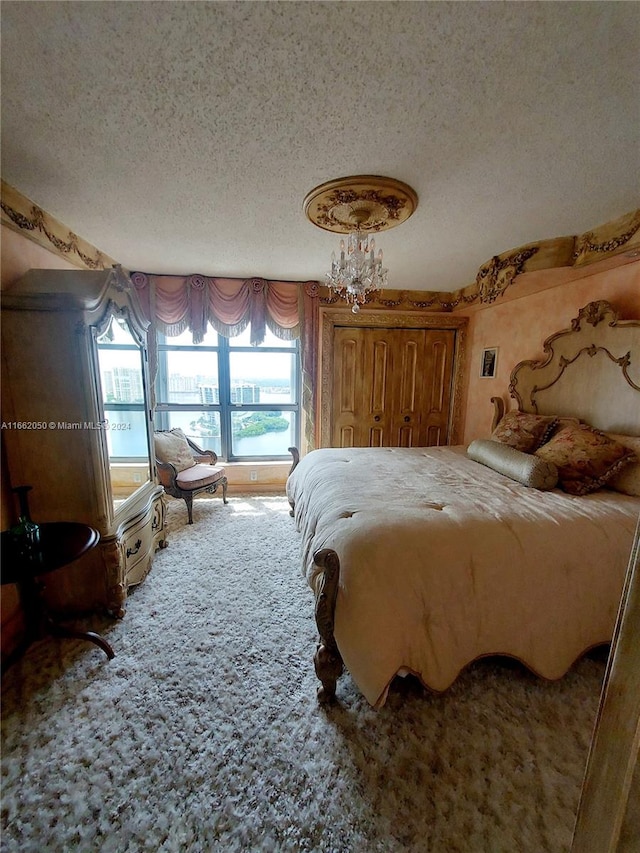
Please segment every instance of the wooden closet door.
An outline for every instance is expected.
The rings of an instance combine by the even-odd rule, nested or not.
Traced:
[[[455,334],[454,330],[443,330],[336,327],[334,331],[331,444],[335,447],[364,446],[422,446],[447,443]]]
[[[392,359],[392,343],[388,329],[353,328],[337,327],[334,331],[332,414],[332,446],[339,447],[362,446],[393,446],[392,437],[393,397],[391,381]]]

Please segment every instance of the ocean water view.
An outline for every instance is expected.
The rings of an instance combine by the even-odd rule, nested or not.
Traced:
[[[260,435],[240,437],[232,436],[232,451],[234,456],[288,456],[288,447],[295,443],[294,438],[293,413],[279,410],[277,405],[290,402],[290,394],[277,394],[261,393],[261,403],[274,404],[274,413],[288,422],[289,426],[282,430],[266,432]],[[124,459],[148,456],[143,412],[106,412],[106,417],[109,423],[106,433],[110,457]],[[213,449],[218,455],[222,454],[220,436],[207,435],[197,421],[203,415],[203,411],[172,411],[166,413],[169,428],[180,428],[187,436],[204,449]],[[196,399],[184,402],[198,403]],[[245,410],[238,410],[239,415]]]

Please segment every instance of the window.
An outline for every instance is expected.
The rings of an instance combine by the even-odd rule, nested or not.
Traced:
[[[180,428],[201,448],[214,450],[221,459],[228,461],[289,459],[288,447],[299,444],[299,418],[300,378],[298,341],[283,341],[267,330],[264,342],[259,346],[250,346],[248,327],[241,335],[229,339],[222,337],[209,328],[202,344],[194,345],[189,331],[171,339],[159,335],[156,389],[156,429]]]

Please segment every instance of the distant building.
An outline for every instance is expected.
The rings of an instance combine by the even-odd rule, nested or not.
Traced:
[[[194,376],[183,376],[180,374],[170,374],[168,380],[169,392],[178,392],[176,393],[192,392],[196,392],[196,382]]]
[[[260,403],[260,388],[258,385],[247,383],[238,383],[232,385],[230,390],[231,404]]]
[[[200,398],[200,402],[206,405],[217,404],[220,402],[219,393],[219,387],[212,385],[201,385],[199,388]]]
[[[126,367],[116,367],[104,371],[103,377],[105,394],[108,401],[123,403],[143,402],[144,398],[142,378],[142,374],[139,369]]]
[[[212,382],[210,378],[200,377],[186,377],[179,374],[174,374],[169,377],[169,391],[173,402],[199,402],[203,405],[220,405],[220,390],[218,385]],[[238,382],[231,385],[230,396],[232,404],[249,404],[260,403],[260,386],[255,384]],[[194,395],[187,400],[184,395]]]

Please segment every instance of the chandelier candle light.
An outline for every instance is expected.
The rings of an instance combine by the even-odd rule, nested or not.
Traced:
[[[383,267],[382,250],[375,254],[375,239],[371,233],[394,227],[407,219],[417,207],[417,195],[411,187],[394,179],[377,176],[364,175],[337,179],[321,185],[310,192],[304,200],[305,213],[312,223],[325,230],[348,234],[347,243],[341,239],[339,258],[332,252],[331,269],[326,275],[326,282],[330,289],[351,304],[353,313],[357,313],[372,293],[387,286],[387,269]]]

